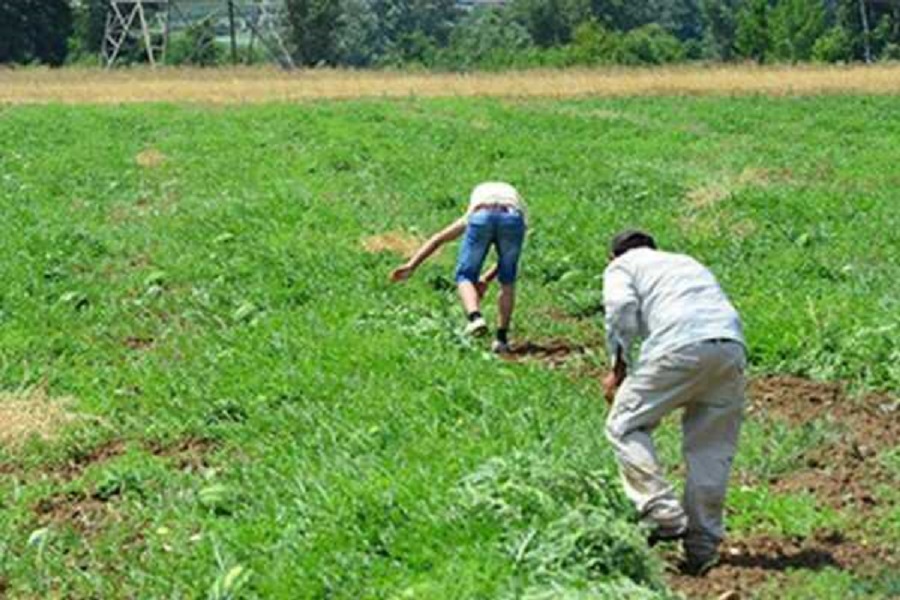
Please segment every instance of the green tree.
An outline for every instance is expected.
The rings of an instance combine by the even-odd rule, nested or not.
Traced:
[[[812,53],[813,60],[824,62],[836,62],[847,61],[851,59],[853,54],[852,41],[851,37],[847,31],[841,26],[834,26],[817,39],[813,46]]]
[[[771,52],[772,41],[769,30],[769,0],[747,0],[738,13],[735,45],[737,54],[742,57],[750,58],[760,63],[764,62],[766,58]]]
[[[214,24],[210,18],[192,24],[171,41],[167,54],[167,62],[178,65],[213,66],[220,64],[224,57],[223,49],[217,44]]]
[[[579,0],[513,0],[508,9],[515,20],[523,25],[529,32],[536,45],[545,48],[562,45],[571,41],[574,29],[579,23],[588,19],[591,15],[589,5]]]
[[[483,8],[474,10],[462,18],[452,32],[449,48],[441,54],[440,65],[465,69],[476,67],[498,68],[515,64],[518,56],[532,48],[534,44],[529,32],[523,25],[511,19],[504,10],[493,8]]]
[[[106,18],[109,5],[108,0],[83,0],[73,5],[73,32],[69,42],[70,54],[77,58],[99,55],[102,45],[105,33]]]
[[[374,0],[372,6],[378,18],[380,34],[384,42],[384,61],[396,63],[411,60],[426,62],[436,48],[446,46],[459,16],[459,12],[454,0]]]
[[[684,50],[678,39],[657,24],[653,23],[629,31],[621,40],[620,58],[619,62],[626,64],[662,64],[680,61],[684,59]]]
[[[825,11],[821,0],[780,0],[772,10],[770,16],[770,26],[772,38],[773,55],[776,59],[794,62],[811,59],[814,43],[825,32]]]
[[[734,57],[737,9],[740,0],[701,0],[699,7],[704,25],[703,44],[704,53],[707,58],[719,60],[730,60]]]
[[[654,20],[669,32],[676,36],[680,41],[699,40],[703,35],[703,22],[698,0],[650,0],[649,2]]]
[[[68,39],[72,31],[72,13],[68,0],[0,0],[0,63],[25,63],[38,62],[57,66],[64,62],[68,51]]]
[[[621,50],[621,36],[616,32],[612,32],[606,28],[595,19],[590,19],[578,25],[573,32],[573,40],[569,47],[570,56],[573,63],[580,64],[613,63],[619,59]]]
[[[336,35],[336,49],[339,62],[345,64],[356,67],[365,67],[379,61],[383,55],[385,47],[384,31],[374,5],[370,0],[342,0]]]
[[[337,45],[335,24],[340,16],[340,0],[286,0],[286,13],[289,32],[288,39],[295,59],[298,63],[311,66],[319,64],[337,64]]]

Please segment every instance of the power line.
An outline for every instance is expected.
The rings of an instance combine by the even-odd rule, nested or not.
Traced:
[[[105,32],[102,47],[102,60],[106,68],[111,68],[121,61],[124,53],[130,53],[146,60],[152,66],[165,63],[165,56],[172,31],[186,28],[197,23],[214,23],[219,19],[227,19],[228,36],[230,41],[232,62],[238,63],[238,22],[250,38],[249,48],[258,39],[268,55],[285,68],[293,68],[294,64],[279,31],[283,22],[282,15],[284,8],[284,0],[258,0],[241,2],[236,0],[109,0]],[[203,48],[193,48],[193,54],[197,53]]]

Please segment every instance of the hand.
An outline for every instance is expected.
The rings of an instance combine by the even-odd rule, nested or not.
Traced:
[[[474,286],[479,300],[483,298],[489,286],[489,282],[483,280],[479,280]]]
[[[412,275],[414,268],[408,265],[403,265],[403,266],[396,268],[391,274],[390,278],[392,282],[399,282],[404,281]]]
[[[612,404],[621,382],[614,371],[612,371],[603,378],[602,383],[604,391],[604,396],[608,404]]]

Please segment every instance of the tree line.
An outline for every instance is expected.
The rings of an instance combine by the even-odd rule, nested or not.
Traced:
[[[900,0],[567,0],[511,0],[500,6],[482,6],[464,11],[455,0],[286,0],[283,10],[283,37],[295,63],[308,66],[415,67],[460,70],[616,64],[629,65],[660,64],[696,60],[770,63],[875,61],[900,59]],[[0,0],[0,63],[56,65],[95,61],[102,45],[107,0]],[[225,47],[214,42],[213,23],[199,22],[174,36],[168,63],[219,64],[229,59]],[[260,59],[243,51],[241,61]],[[130,53],[131,60],[140,60],[140,52]]]

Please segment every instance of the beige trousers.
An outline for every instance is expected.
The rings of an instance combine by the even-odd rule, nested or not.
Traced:
[[[684,543],[687,553],[704,557],[715,551],[723,536],[723,511],[727,484],[742,420],[745,390],[745,350],[740,343],[728,341],[706,341],[691,345],[639,366],[634,373],[628,375],[617,393],[607,422],[606,433],[615,450],[626,493],[646,521],[667,529],[688,528]],[[683,505],[676,497],[672,486],[665,478],[657,459],[651,434],[665,415],[683,407],[682,426],[683,438],[682,451],[686,466],[686,481]]]

